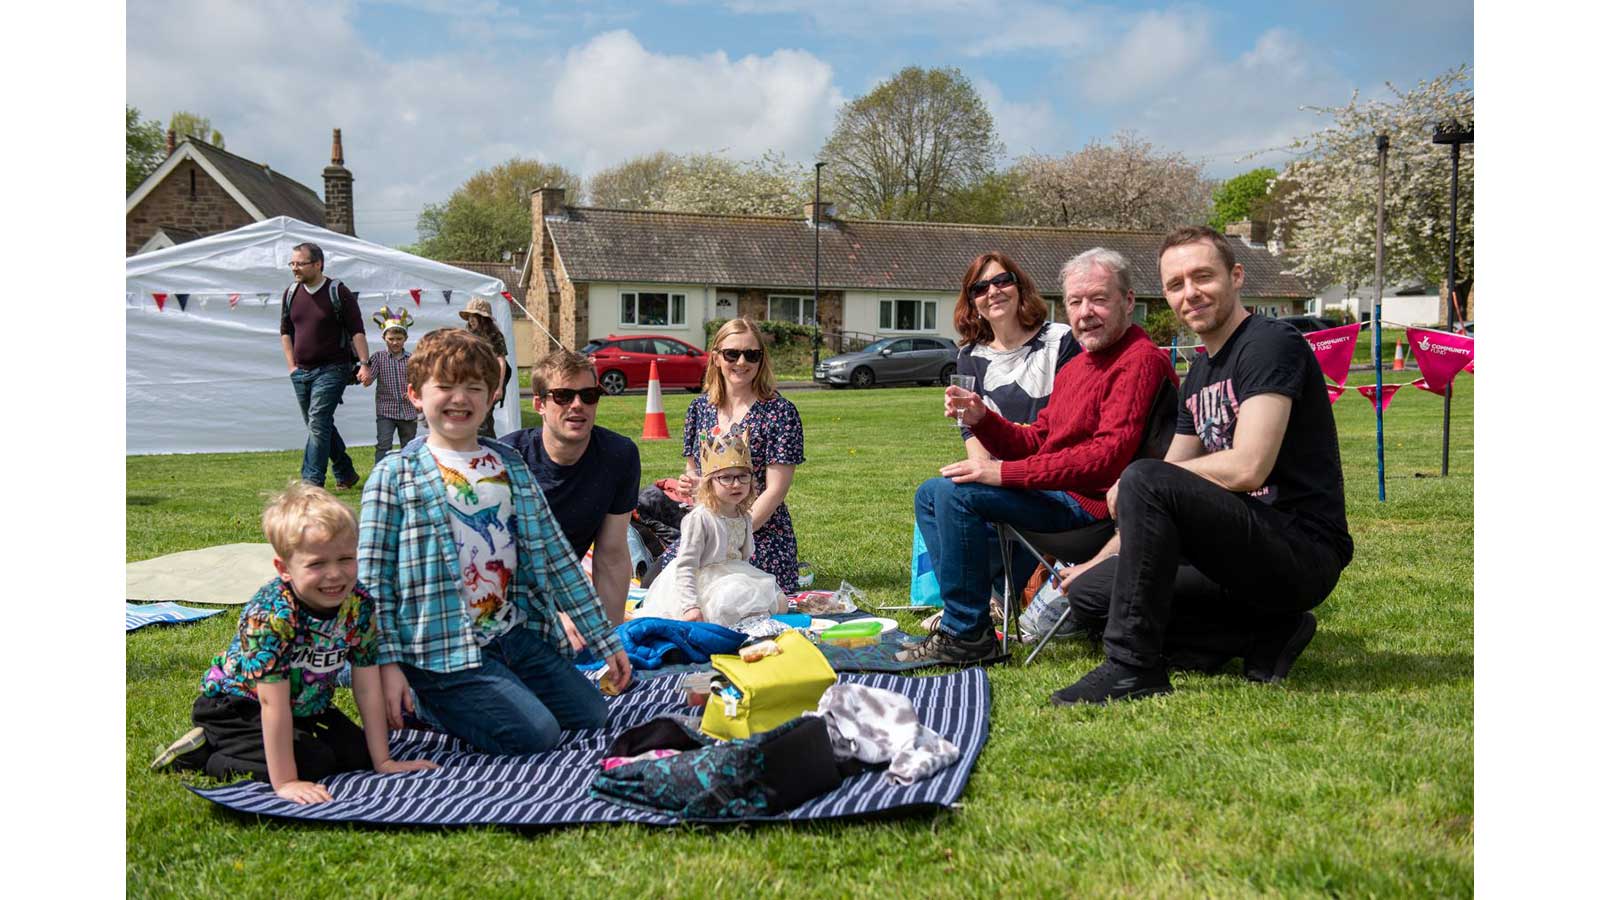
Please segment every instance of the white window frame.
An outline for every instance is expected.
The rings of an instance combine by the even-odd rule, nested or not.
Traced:
[[[618,322],[620,326],[644,328],[686,329],[687,299],[686,294],[678,292],[651,290],[628,290],[619,292]],[[652,294],[667,297],[668,308],[666,324],[640,324],[639,319],[639,296]],[[628,315],[629,298],[633,300],[633,315],[631,321]]]
[[[768,321],[784,321],[802,325],[813,326],[818,324],[816,315],[815,302],[813,297],[805,295],[769,295],[767,299],[768,304],[766,316]],[[773,315],[773,300],[797,300],[798,319],[778,319]],[[806,307],[810,305],[810,316],[806,315]]]
[[[1132,316],[1132,323],[1143,325],[1149,313],[1149,304],[1145,301],[1135,301]]]
[[[879,314],[878,323],[880,332],[899,334],[936,334],[938,330],[938,301],[931,299],[919,299],[897,298],[895,299],[879,299]],[[910,329],[895,328],[895,323],[899,321],[897,304],[902,303],[918,304],[918,327]],[[888,324],[884,325],[884,315],[886,308],[889,314]]]

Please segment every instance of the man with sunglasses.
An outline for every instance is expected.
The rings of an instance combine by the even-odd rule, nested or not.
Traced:
[[[579,558],[593,545],[593,580],[604,611],[614,625],[622,622],[632,566],[626,532],[638,498],[641,472],[638,447],[628,438],[594,424],[601,395],[593,360],[568,350],[556,350],[539,361],[531,375],[535,410],[543,420],[541,426],[512,432],[502,439],[522,454],[573,552]],[[581,649],[585,643],[563,613],[563,624],[575,649]]]

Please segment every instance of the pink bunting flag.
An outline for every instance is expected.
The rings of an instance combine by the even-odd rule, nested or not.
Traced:
[[[409,291],[410,295],[416,304],[420,307],[421,303],[420,297],[421,293],[421,289],[410,289]]]
[[[1383,384],[1382,409],[1386,412],[1393,396],[1403,386],[1398,384]],[[1372,403],[1375,409],[1378,409],[1377,385],[1362,385],[1357,387],[1358,391]]]
[[[1328,393],[1328,397],[1330,404],[1336,403],[1341,396],[1347,390],[1343,385],[1325,384]]]
[[[1475,374],[1475,356],[1474,359],[1469,361],[1462,370],[1470,374]]]
[[[152,296],[156,304],[159,311],[164,311],[164,307],[167,297],[167,293],[153,292]]]
[[[1360,328],[1360,322],[1343,326],[1304,334],[1327,379],[1341,386],[1345,384],[1356,347],[1356,341]]]
[[[1419,378],[1410,383],[1413,387],[1443,396],[1445,391],[1443,387],[1437,387],[1429,383],[1426,378]]]
[[[240,293],[230,293],[228,297],[229,306],[231,310],[236,307],[240,298]]]
[[[512,294],[508,291],[503,291],[499,294],[509,302],[507,303],[512,303],[514,306],[514,298]]]
[[[1452,383],[1454,378],[1474,357],[1474,339],[1466,336],[1415,328],[1407,328],[1406,337],[1424,379],[1433,391],[1436,387],[1440,393]]]

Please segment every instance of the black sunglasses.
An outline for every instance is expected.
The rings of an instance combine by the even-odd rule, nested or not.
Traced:
[[[968,289],[969,296],[975,299],[986,294],[991,285],[997,288],[1003,288],[1017,283],[1016,275],[1008,271],[1002,271],[989,279],[977,281],[971,284]]]
[[[763,349],[722,349],[720,352],[724,360],[729,363],[737,363],[741,354],[745,360],[753,364],[759,364],[763,356]]]
[[[599,387],[589,387],[581,389],[569,389],[565,388],[549,389],[545,395],[559,406],[568,406],[575,397],[580,398],[585,405],[596,405],[603,394]]]

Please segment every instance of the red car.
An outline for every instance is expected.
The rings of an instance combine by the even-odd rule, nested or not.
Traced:
[[[655,362],[663,389],[677,387],[698,391],[702,385],[709,358],[705,350],[669,336],[645,334],[609,335],[602,339],[593,339],[579,351],[595,361],[600,386],[609,394],[619,394],[629,388],[642,388],[647,386],[651,362]]]

